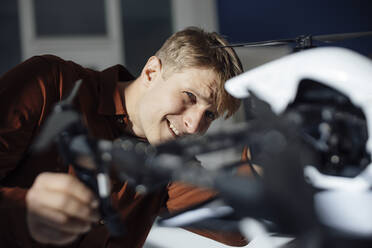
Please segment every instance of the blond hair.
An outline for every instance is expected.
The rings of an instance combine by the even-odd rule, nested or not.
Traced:
[[[216,32],[207,32],[195,27],[189,27],[172,35],[155,54],[161,61],[164,72],[163,74],[165,78],[171,73],[178,72],[188,68],[212,68],[218,75],[220,80],[216,94],[217,111],[220,117],[226,112],[225,118],[228,118],[237,111],[240,105],[240,100],[234,98],[227,93],[224,88],[224,83],[230,78],[242,73],[243,69],[240,60],[235,52],[232,48],[224,47],[229,43]]]

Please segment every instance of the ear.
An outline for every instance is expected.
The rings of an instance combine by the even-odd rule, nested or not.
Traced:
[[[141,73],[141,76],[144,80],[147,86],[150,86],[153,81],[158,77],[161,76],[161,70],[162,66],[161,61],[158,57],[154,56],[151,56],[148,60],[143,69]]]

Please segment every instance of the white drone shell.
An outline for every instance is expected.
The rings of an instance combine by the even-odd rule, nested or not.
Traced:
[[[338,90],[348,96],[354,104],[362,108],[366,116],[369,136],[372,135],[372,61],[368,58],[345,48],[326,47],[324,48],[316,48],[292,54],[255,68],[231,79],[226,82],[225,89],[233,96],[237,98],[244,98],[249,96],[249,89],[260,98],[270,104],[274,112],[281,113],[287,106],[290,102],[294,100],[299,82],[303,79],[311,79],[322,83]],[[372,152],[372,139],[369,137],[367,145],[367,150]]]

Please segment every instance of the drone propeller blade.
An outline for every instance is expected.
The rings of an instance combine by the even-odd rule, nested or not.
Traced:
[[[280,40],[273,40],[257,42],[241,43],[232,44],[224,46],[218,46],[218,48],[233,47],[258,47],[273,46],[286,45],[292,43],[296,42],[295,41],[294,39],[284,39]]]
[[[82,83],[81,78],[75,82],[75,84],[71,92],[67,97],[67,98],[61,101],[55,106],[52,114],[47,118],[46,122],[43,126],[41,132],[37,138],[31,149],[35,151],[42,151],[54,140],[56,136],[70,125],[80,120],[79,118],[79,114],[73,110],[69,108],[65,109],[66,106],[70,106],[77,95],[78,92]]]
[[[41,151],[47,148],[57,135],[65,129],[71,124],[74,123],[79,120],[79,116],[76,112],[72,111],[63,111],[65,112],[60,112],[54,113],[47,119],[45,125],[42,130],[40,134],[37,138],[32,148],[35,151]]]
[[[369,32],[362,32],[346,33],[338,34],[324,35],[320,35],[312,36],[312,39],[315,40],[324,42],[328,43],[340,41],[348,39],[351,39],[366,36],[372,35],[372,31],[367,31]]]
[[[275,46],[286,45],[295,43],[297,48],[301,49],[300,50],[313,47],[311,41],[314,40],[328,43],[340,41],[348,39],[358,38],[360,37],[372,35],[372,31],[367,31],[365,32],[344,33],[340,34],[320,35],[311,36],[313,35],[303,35],[299,36],[294,39],[284,39],[264,41],[255,42],[241,43],[232,44],[224,46],[216,46],[215,48],[238,47],[262,47]]]
[[[72,103],[76,96],[78,92],[83,81],[80,79],[76,81],[74,86],[72,90],[66,99],[62,101],[65,102],[67,104],[72,104]]]

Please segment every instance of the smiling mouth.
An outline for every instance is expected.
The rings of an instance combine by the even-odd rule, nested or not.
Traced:
[[[176,137],[178,137],[180,133],[175,126],[175,125],[168,120],[167,119],[168,126],[171,131],[172,135]]]

